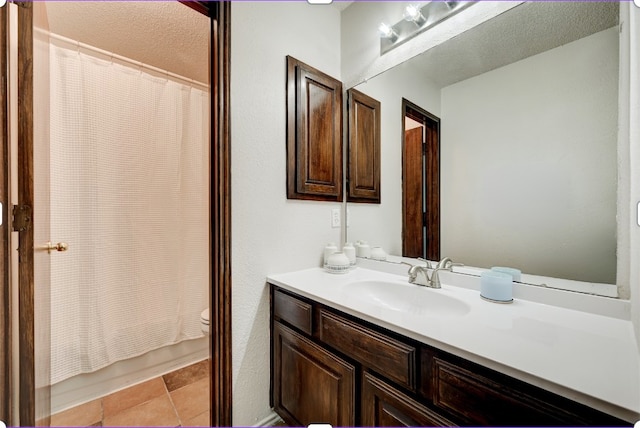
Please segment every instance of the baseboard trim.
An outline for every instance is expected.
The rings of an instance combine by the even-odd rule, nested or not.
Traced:
[[[254,427],[269,427],[273,426],[278,423],[282,423],[283,422],[279,415],[272,410],[271,414],[270,414],[257,423]]]

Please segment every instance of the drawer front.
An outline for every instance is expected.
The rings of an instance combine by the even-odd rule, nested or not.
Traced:
[[[274,316],[278,319],[286,322],[303,332],[310,335],[312,334],[312,318],[313,312],[311,304],[285,293],[279,290],[275,289],[273,293],[273,306]]]
[[[480,375],[436,357],[432,361],[432,399],[434,405],[461,419],[466,424],[495,425],[509,425],[513,426],[524,425],[546,426],[553,425],[583,425],[584,421],[578,416],[547,402]]]
[[[415,378],[416,348],[376,332],[333,313],[320,308],[318,319],[318,338],[323,342],[349,356],[369,368],[411,390],[415,390]]]

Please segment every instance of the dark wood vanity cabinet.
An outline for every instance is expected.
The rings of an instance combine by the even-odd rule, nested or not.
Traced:
[[[328,423],[334,426],[602,426],[631,426],[631,424],[472,362],[418,342],[277,287],[271,286],[272,377],[271,384],[271,400],[275,410],[290,426],[305,426],[311,423]]]

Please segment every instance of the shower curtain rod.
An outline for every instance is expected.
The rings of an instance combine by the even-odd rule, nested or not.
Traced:
[[[74,46],[79,49],[82,48],[122,62],[129,64],[157,73],[161,75],[170,77],[174,79],[183,81],[195,86],[199,86],[209,90],[209,85],[199,81],[182,76],[160,68],[113,53],[90,45],[79,41],[75,40],[41,29],[35,29],[54,40],[60,41]]]

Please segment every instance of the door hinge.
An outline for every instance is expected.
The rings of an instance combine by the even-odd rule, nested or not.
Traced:
[[[17,232],[22,232],[29,229],[32,219],[32,208],[27,205],[13,205],[13,230]]]
[[[423,227],[426,227],[428,225],[427,222],[427,212],[423,212],[423,217],[422,215],[423,223]]]

